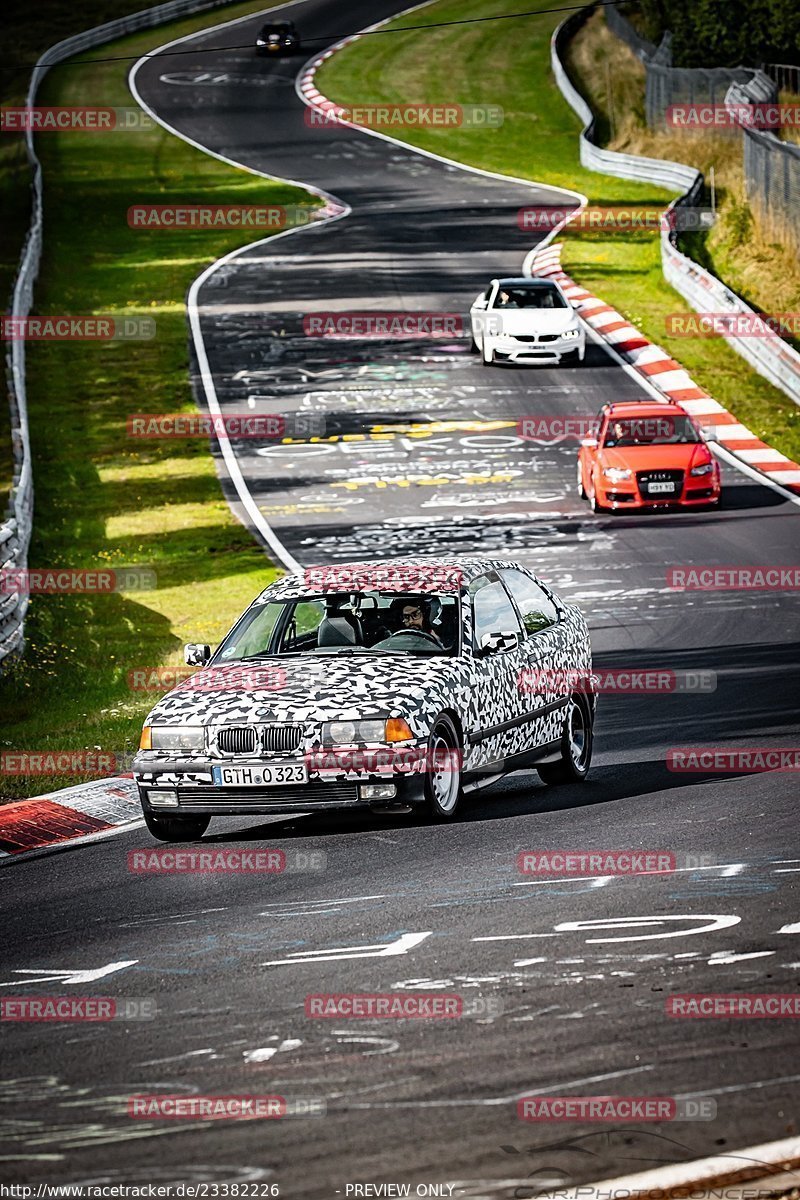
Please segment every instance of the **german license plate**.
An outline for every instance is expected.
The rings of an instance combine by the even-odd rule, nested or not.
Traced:
[[[674,482],[651,482],[648,489],[650,494],[663,493],[674,493],[676,486]]]
[[[290,764],[279,764],[261,765],[250,767],[214,766],[212,772],[213,782],[217,787],[265,787],[308,783],[308,771],[305,763],[292,763]]]

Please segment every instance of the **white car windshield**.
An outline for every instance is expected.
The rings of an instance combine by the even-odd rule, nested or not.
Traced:
[[[253,605],[245,614],[219,649],[216,661],[227,662],[253,658],[305,655],[378,655],[451,656],[458,653],[460,633],[460,604],[458,596],[451,593],[409,593],[393,591],[351,591],[274,601]]]
[[[554,286],[500,286],[494,304],[493,308],[516,309],[563,309],[569,307],[565,299]]]

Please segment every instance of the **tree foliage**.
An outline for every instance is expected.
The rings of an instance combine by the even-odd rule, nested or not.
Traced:
[[[681,67],[709,67],[756,66],[763,62],[800,64],[800,5],[794,0],[638,0],[634,10],[636,26],[645,37],[657,44],[666,30],[672,30],[673,65]]]

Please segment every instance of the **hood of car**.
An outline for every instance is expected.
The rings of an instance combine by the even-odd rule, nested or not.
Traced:
[[[145,724],[214,725],[218,724],[349,719],[386,715],[408,716],[435,702],[439,685],[450,679],[464,660],[440,656],[302,656],[236,662],[202,669],[168,693],[154,706]]]
[[[599,453],[599,462],[602,467],[626,468],[636,471],[672,469],[677,470],[688,470],[690,466],[709,460],[709,452],[703,443],[696,444],[675,444],[656,446],[637,446],[614,448],[603,448]]]
[[[575,326],[577,319],[573,308],[559,308],[555,309],[494,309],[490,311],[487,318],[490,332],[495,332],[491,323],[493,319],[497,321],[497,333],[516,335],[521,334],[560,333]]]

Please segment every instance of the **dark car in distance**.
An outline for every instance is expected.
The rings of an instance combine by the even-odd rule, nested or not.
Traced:
[[[270,22],[262,27],[256,39],[256,54],[261,55],[291,53],[300,50],[300,40],[293,22],[286,20]]]

